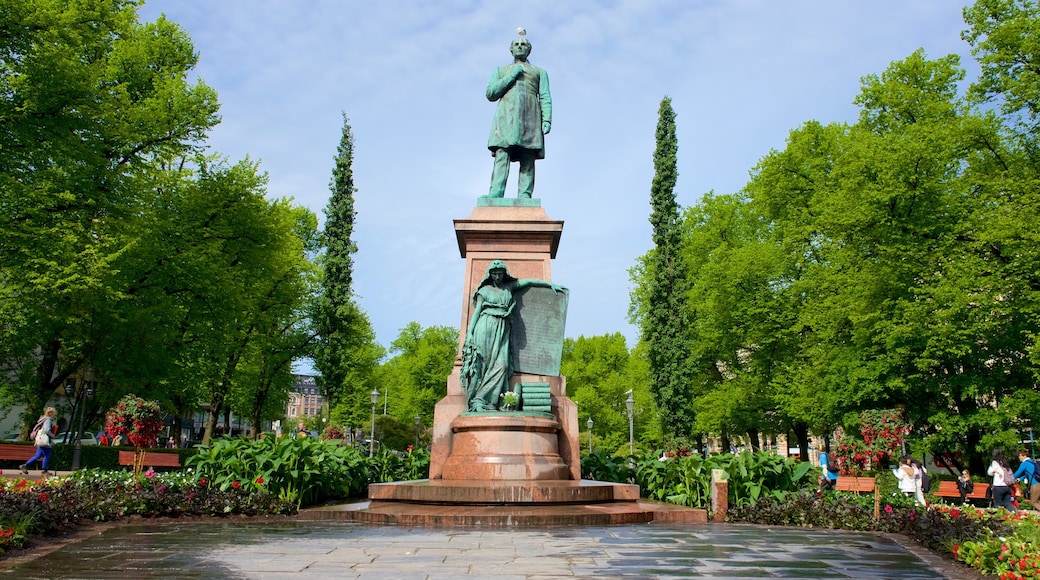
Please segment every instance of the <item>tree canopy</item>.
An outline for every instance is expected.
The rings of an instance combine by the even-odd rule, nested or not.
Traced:
[[[261,383],[285,383],[289,360],[297,356],[303,299],[308,296],[315,269],[306,254],[313,244],[316,220],[312,213],[285,200],[266,199],[266,176],[248,159],[232,163],[204,151],[207,131],[219,122],[217,94],[202,81],[190,78],[199,58],[185,30],[164,18],[142,24],[136,12],[139,2],[127,0],[0,0],[0,225],[5,233],[0,242],[0,365],[6,378],[0,390],[5,402],[25,404],[32,418],[66,381],[89,370],[99,383],[90,405],[96,418],[127,391],[143,395],[178,413],[209,405],[212,417],[228,409],[234,389],[257,390]],[[271,417],[275,410],[262,404],[258,416]],[[239,396],[246,415],[248,393]]]
[[[1038,414],[1038,248],[1037,88],[1040,84],[1040,12],[1033,1],[980,0],[964,11],[969,28],[964,34],[982,68],[982,76],[964,91],[965,72],[956,54],[932,59],[920,50],[861,80],[859,120],[851,124],[810,121],[791,131],[784,149],[770,152],[757,164],[745,189],[733,195],[710,195],[683,212],[681,235],[689,290],[686,314],[693,323],[693,340],[688,357],[697,387],[696,430],[724,435],[793,432],[802,440],[807,433],[828,434],[840,425],[855,437],[861,410],[899,408],[913,426],[912,447],[918,450],[961,452],[976,469],[994,446],[1014,446]],[[649,311],[657,274],[649,267],[636,272],[635,309]],[[655,258],[657,247],[644,258],[645,265]]]

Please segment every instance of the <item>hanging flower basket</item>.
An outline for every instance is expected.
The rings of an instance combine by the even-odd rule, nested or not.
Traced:
[[[159,432],[163,429],[162,412],[157,402],[146,400],[133,394],[129,394],[120,399],[117,403],[106,415],[106,431],[112,436],[121,435],[132,445],[136,448],[134,463],[133,467],[135,476],[140,474],[144,464],[146,449],[157,445]]]

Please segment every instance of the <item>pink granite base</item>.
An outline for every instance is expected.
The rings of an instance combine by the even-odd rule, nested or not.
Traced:
[[[555,452],[568,470],[567,474],[557,478],[577,480],[581,478],[580,463],[580,451],[578,441],[579,430],[576,404],[566,396],[566,380],[561,376],[550,377],[517,373],[511,379],[511,384],[522,382],[545,382],[549,384],[552,392],[552,413],[559,425]],[[466,412],[465,394],[459,380],[459,367],[456,366],[447,380],[447,395],[435,405],[431,450],[430,480],[445,478],[445,470],[451,455],[456,451],[455,432],[455,421]],[[490,479],[498,479],[521,477],[515,468],[508,473],[498,475],[491,471]],[[457,477],[457,472],[448,477]]]
[[[553,416],[527,416],[518,414],[488,415],[461,415],[452,422],[453,439],[451,452],[443,467],[443,480],[482,480],[486,481],[503,480],[564,480],[569,478],[570,470],[559,455],[558,434],[560,430],[560,423]]]
[[[380,501],[368,501],[302,510],[298,518],[307,521],[347,521],[370,524],[411,526],[505,528],[584,525],[593,526],[662,522],[679,523],[707,523],[707,511],[645,500],[635,502],[583,505],[550,505],[514,506],[507,509],[497,506],[427,505]]]
[[[606,525],[657,522],[707,523],[707,511],[640,499],[638,486],[586,480],[576,481],[463,481],[419,480],[370,485],[369,501],[311,508],[301,511],[300,518],[306,520],[337,520],[376,524],[448,527],[474,526],[503,528],[560,525]]]
[[[546,481],[474,481],[417,480],[413,481],[373,484],[369,486],[369,499],[373,500],[413,502],[419,503],[466,505],[494,505],[585,504],[619,502],[634,502],[639,500],[639,486],[587,480],[573,481],[568,480]]]

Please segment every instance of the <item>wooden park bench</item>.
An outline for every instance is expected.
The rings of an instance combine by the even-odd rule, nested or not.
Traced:
[[[159,452],[146,452],[144,459],[144,464],[153,467],[181,467],[180,457],[177,453]],[[126,466],[133,466],[135,458],[135,451],[118,451],[118,464]]]
[[[838,491],[845,491],[857,493],[872,493],[874,496],[874,517],[876,521],[879,518],[880,510],[880,501],[879,492],[876,486],[876,478],[872,477],[839,476],[835,483],[834,489]]]
[[[859,493],[872,493],[876,491],[876,479],[872,477],[839,476],[835,483],[835,490],[848,491]]]
[[[0,459],[5,460],[17,460],[23,463],[32,457],[36,450],[34,445],[29,445],[10,443],[0,443]]]
[[[956,481],[940,481],[938,488],[934,493],[935,496],[944,499],[960,499],[960,492],[957,487]],[[987,493],[991,484],[983,483],[974,483],[973,491],[964,498],[970,502],[973,500],[982,501],[989,501]]]

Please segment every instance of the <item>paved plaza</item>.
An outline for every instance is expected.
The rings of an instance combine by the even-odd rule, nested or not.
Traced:
[[[183,522],[173,521],[108,526],[41,557],[0,568],[0,575],[18,579],[99,578],[233,578],[452,579],[461,577],[494,579],[589,578],[659,578],[682,577],[725,578],[765,578],[964,579],[980,577],[916,547],[905,548],[889,537],[866,533],[722,524],[648,524],[602,527],[563,527],[513,530],[445,529],[372,526],[349,523],[280,521],[276,523],[247,520]]]

